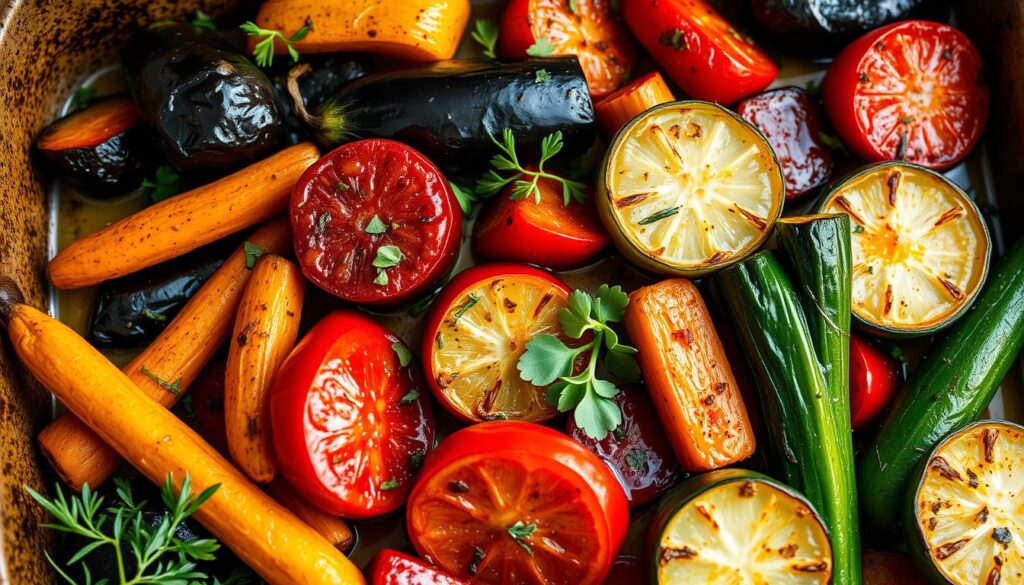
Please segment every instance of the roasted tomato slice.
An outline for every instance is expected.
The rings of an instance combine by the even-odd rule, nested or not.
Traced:
[[[580,264],[598,253],[609,242],[609,237],[597,216],[592,199],[582,203],[572,200],[565,206],[561,187],[555,180],[541,179],[538,184],[541,196],[539,203],[533,197],[512,200],[510,187],[484,209],[474,228],[473,249],[478,255],[489,259],[527,262],[553,268],[565,268]]]
[[[876,419],[891,401],[901,382],[900,369],[896,361],[885,354],[877,347],[857,336],[850,336],[850,396],[852,427],[856,430],[861,430]]]
[[[463,581],[450,576],[430,565],[412,556],[390,549],[382,549],[374,556],[366,570],[370,585],[464,585]]]
[[[557,414],[557,409],[546,401],[546,390],[522,380],[516,367],[528,341],[542,334],[556,335],[567,344],[578,343],[563,334],[558,319],[558,312],[568,305],[569,288],[554,277],[538,269],[516,264],[491,264],[472,267],[459,274],[448,283],[432,306],[424,331],[422,353],[425,374],[436,398],[454,415],[467,422],[476,422],[501,418],[537,422],[548,420]]]
[[[502,56],[517,59],[533,55],[576,55],[584,71],[591,95],[597,97],[605,95],[617,89],[635,64],[637,54],[633,40],[626,27],[617,20],[611,9],[612,0],[511,0],[502,14],[498,50]],[[534,51],[527,51],[534,46]]]
[[[619,391],[613,399],[619,406],[622,413],[622,424],[600,442],[590,438],[576,424],[573,417],[569,417],[566,430],[570,436],[596,454],[612,468],[622,485],[631,506],[637,506],[650,502],[674,484],[682,472],[671,446],[663,432],[652,402],[645,389],[634,387]]]
[[[630,0],[622,2],[623,16],[636,37],[661,66],[662,70],[692,98],[728,104],[763,90],[774,80],[778,71],[772,60],[747,37],[735,29],[706,0]]]
[[[628,520],[628,506],[621,488],[611,471],[592,453],[563,434],[543,426],[515,421],[495,421],[472,426],[448,436],[428,459],[408,501],[407,524],[411,539],[420,555],[452,574],[482,584],[533,585],[560,584],[596,585],[603,581],[625,536]]]
[[[435,165],[417,151],[399,142],[379,139],[368,139],[345,144],[324,156],[306,171],[295,186],[291,202],[291,217],[296,255],[306,277],[323,289],[345,300],[362,304],[394,303],[407,299],[422,291],[449,269],[455,260],[461,235],[461,221],[456,200],[447,181]]]
[[[759,129],[772,147],[781,166],[785,180],[787,200],[797,199],[812,192],[826,183],[831,175],[834,161],[832,151],[822,142],[823,114],[820,108],[803,89],[795,87],[785,87],[753,96],[744,100],[737,105],[736,112]]]
[[[867,33],[844,49],[829,68],[822,87],[826,109],[842,140],[857,156],[870,161],[901,159],[935,169],[946,169],[963,159],[979,140],[985,125],[989,108],[989,89],[984,80],[982,59],[976,48],[963,33],[945,24],[917,20],[895,23]]]
[[[390,512],[404,504],[417,466],[433,445],[434,427],[430,403],[417,372],[408,364],[405,349],[397,336],[360,313],[340,310],[325,317],[301,340],[277,374],[270,400],[271,424],[275,450],[282,474],[302,496],[326,511],[349,518],[367,518]]]

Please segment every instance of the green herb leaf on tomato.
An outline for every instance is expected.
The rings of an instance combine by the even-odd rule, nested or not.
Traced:
[[[688,43],[683,31],[677,28],[665,30],[659,37],[658,40],[659,44],[671,47],[677,50],[688,50]]]
[[[363,231],[367,233],[376,235],[385,233],[387,230],[387,225],[380,219],[378,215],[374,215],[367,224]]]
[[[546,37],[542,37],[535,40],[534,44],[527,48],[526,52],[529,56],[538,57],[548,56],[554,53],[556,48]]]
[[[474,23],[474,29],[471,33],[471,38],[484,48],[483,53],[486,57],[492,59],[496,58],[495,49],[498,38],[499,32],[498,26],[492,21],[488,19],[476,19]]]
[[[332,218],[330,213],[325,211],[318,216],[317,227],[317,232],[321,233],[325,232]]]
[[[587,200],[583,191],[585,184],[545,171],[544,165],[562,150],[564,144],[561,130],[543,137],[541,145],[541,153],[536,170],[526,169],[520,162],[516,152],[515,137],[510,128],[504,128],[501,142],[492,137],[492,140],[502,153],[491,158],[492,169],[478,181],[476,191],[479,196],[489,197],[494,195],[510,184],[514,184],[510,199],[517,200],[533,196],[535,203],[540,203],[541,193],[538,183],[543,178],[554,180],[562,186],[564,207],[574,199],[582,204]],[[514,174],[503,175],[498,171],[512,171]]]
[[[387,491],[391,490],[396,489],[400,486],[400,482],[397,478],[392,478],[380,484],[379,489],[382,491]]]
[[[419,450],[409,454],[409,467],[413,472],[418,471],[422,464],[425,454],[422,450]]]
[[[402,405],[407,405],[412,403],[416,401],[420,397],[420,393],[418,388],[412,388],[400,399],[399,404]]]
[[[399,361],[400,367],[408,367],[412,360],[412,355],[402,342],[396,342],[391,345],[392,349]]]
[[[382,269],[391,268],[397,266],[404,257],[404,255],[398,247],[394,245],[384,245],[378,248],[375,258],[372,263],[374,267]]]
[[[313,28],[312,18],[307,17],[305,23],[292,35],[288,37],[278,30],[261,28],[249,20],[239,26],[248,36],[261,37],[260,41],[254,46],[253,54],[256,64],[261,67],[268,67],[272,65],[275,51],[275,40],[280,40],[285,46],[293,62],[298,62],[300,53],[294,48],[293,43],[303,40]]]
[[[509,535],[528,553],[533,556],[532,548],[527,542],[531,537],[537,528],[536,524],[526,524],[521,521],[517,521],[507,528]]]
[[[243,249],[246,260],[246,269],[252,269],[259,258],[266,253],[265,251],[257,245],[249,241],[243,241]]]

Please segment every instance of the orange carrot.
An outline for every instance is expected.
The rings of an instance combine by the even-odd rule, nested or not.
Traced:
[[[452,58],[469,18],[470,0],[410,0],[392,1],[370,0],[266,0],[260,5],[255,24],[264,29],[278,30],[290,38],[308,22],[313,24],[305,38],[293,42],[294,48],[300,53],[366,52],[383,54],[411,61],[433,61]],[[287,46],[281,41],[276,39],[275,54],[282,55],[287,54]],[[250,52],[263,37],[249,36]]]
[[[278,369],[295,345],[302,308],[305,281],[298,267],[280,256],[266,255],[257,262],[241,300],[229,349],[224,389],[226,433],[230,455],[235,462],[253,481],[264,483],[272,480],[277,470],[270,438],[266,399]]]
[[[628,85],[605,97],[595,105],[595,112],[599,126],[605,136],[611,140],[625,124],[641,113],[659,104],[674,101],[675,99],[660,73],[656,71],[636,79]]]
[[[141,353],[123,369],[124,373],[149,396],[167,408],[175,404],[192,383],[203,367],[228,337],[244,289],[253,272],[246,268],[247,254],[244,246],[238,250],[212,275],[161,334]],[[112,475],[122,461],[117,452],[71,413],[64,413],[45,428],[39,436],[41,450],[61,478],[77,491],[84,482],[95,488]],[[288,220],[280,219],[267,224],[254,232],[249,239],[249,258],[258,248],[266,252],[282,253],[289,249],[291,241]]]
[[[155,204],[75,242],[59,253],[49,264],[50,281],[58,288],[78,288],[92,285],[148,267],[181,255],[204,245],[268,219],[285,211],[294,185],[303,172],[320,156],[317,148],[308,142],[289,148],[217,181]]]
[[[177,490],[188,473],[197,494],[217,484],[220,487],[196,512],[194,517],[237,554],[239,558],[271,584],[290,585],[335,584],[365,585],[365,580],[355,566],[326,539],[254,485],[183,422],[149,396],[73,330],[22,302],[20,293],[9,278],[0,279],[0,323],[6,326],[15,351],[28,371],[151,481],[161,484],[171,473]]]
[[[278,501],[329,541],[339,550],[343,552],[348,552],[354,544],[355,539],[352,530],[344,520],[339,517],[329,514],[313,505],[296,493],[291,486],[280,478],[266,485],[266,491]]]
[[[638,351],[637,358],[645,377],[645,382],[665,431],[682,466],[689,471],[697,472],[719,468],[747,458],[754,452],[755,439],[740,392],[706,307],[697,289],[689,280],[677,277],[631,292],[623,323]]]

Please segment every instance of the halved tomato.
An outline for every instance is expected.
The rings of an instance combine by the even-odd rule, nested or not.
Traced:
[[[628,522],[628,506],[621,487],[608,468],[592,453],[563,434],[543,426],[515,421],[495,421],[472,426],[448,436],[427,461],[408,502],[407,525],[413,544],[420,555],[450,573],[475,583],[518,585],[597,585],[604,579],[624,539]]]
[[[531,197],[514,200],[510,197],[512,186],[508,188],[485,208],[474,228],[473,249],[479,255],[490,259],[527,262],[553,268],[567,268],[581,263],[597,254],[609,242],[609,237],[599,220],[592,199],[582,203],[572,200],[565,206],[561,186],[553,179],[541,179],[538,183],[540,202]]]
[[[638,506],[652,501],[673,485],[683,472],[663,431],[654,406],[645,389],[638,387],[622,388],[613,398],[622,413],[622,423],[601,441],[594,440],[577,426],[573,417],[569,417],[566,426],[566,432],[575,440],[597,455],[609,465],[620,481],[631,506]]]
[[[539,269],[517,264],[489,264],[469,268],[452,279],[432,306],[424,328],[422,351],[424,372],[436,398],[455,416],[467,422],[506,419],[542,422],[558,414],[556,407],[547,402],[545,389],[522,380],[516,367],[528,341],[543,333],[555,335],[568,345],[579,343],[564,335],[558,320],[558,312],[568,305],[569,288],[553,276]]]
[[[863,430],[877,418],[890,402],[901,382],[900,369],[896,361],[881,351],[878,347],[855,335],[850,335],[850,389],[851,423],[854,430]]]
[[[327,512],[349,518],[364,518],[382,515],[402,506],[410,489],[420,460],[433,448],[434,426],[429,398],[421,391],[423,381],[409,363],[408,353],[398,336],[356,311],[337,311],[326,316],[306,334],[278,372],[270,398],[270,415],[274,446],[281,473],[301,495]]]
[[[634,42],[625,26],[616,19],[611,7],[611,0],[512,0],[506,6],[501,19],[498,52],[504,57],[519,59],[529,56],[562,55],[576,55],[583,69],[592,96],[600,97],[617,89],[635,64],[636,54]]]
[[[322,289],[348,301],[365,304],[397,303],[421,292],[450,268],[456,259],[462,223],[456,200],[448,182],[435,165],[419,152],[399,142],[380,139],[368,139],[345,144],[323,156],[305,172],[295,186],[291,201],[291,218],[296,256],[306,277]]]
[[[989,108],[989,89],[984,79],[982,58],[966,35],[949,25],[926,21],[912,20],[895,23],[870,32],[856,40],[840,53],[829,68],[822,86],[826,109],[842,140],[855,154],[868,161],[902,159],[935,169],[949,168],[965,157],[978,141],[984,128]]]
[[[390,549],[382,549],[374,556],[366,570],[370,585],[463,585],[464,582],[448,575],[428,564],[412,556]]]

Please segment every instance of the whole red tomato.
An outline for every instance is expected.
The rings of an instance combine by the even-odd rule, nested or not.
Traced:
[[[829,67],[822,88],[826,109],[840,137],[855,155],[869,161],[901,159],[935,169],[947,169],[963,159],[979,140],[986,122],[989,106],[989,90],[983,76],[983,62],[976,48],[964,34],[949,25],[914,20],[895,23],[867,33],[845,48]]]
[[[276,376],[269,403],[275,453],[283,476],[308,500],[328,512],[348,518],[368,518],[394,511],[404,503],[420,463],[432,448],[434,431],[430,400],[422,390],[422,379],[411,365],[409,355],[398,337],[358,311],[337,311],[325,317],[310,330],[291,353]]]
[[[473,425],[446,438],[428,459],[408,501],[407,526],[413,544],[420,555],[453,575],[481,584],[542,585],[553,583],[596,585],[603,582],[627,533],[628,505],[621,487],[608,467],[592,453],[562,433],[540,425],[513,421],[497,421]]]
[[[369,585],[464,585],[463,581],[450,576],[430,565],[412,556],[390,549],[382,549],[372,559],[365,572],[369,580]]]
[[[895,361],[875,346],[856,336],[850,336],[850,395],[852,426],[855,430],[863,429],[876,419],[891,401],[901,382],[899,366]]]
[[[612,0],[511,0],[506,6],[501,19],[498,52],[506,58],[519,59],[529,56],[560,55],[576,55],[583,69],[592,96],[600,97],[617,89],[635,64],[636,52],[633,40],[625,26],[620,23],[612,12]]]
[[[692,98],[728,104],[765,89],[776,77],[778,70],[772,60],[747,37],[735,29],[706,0],[623,0],[622,5],[623,16],[636,37],[659,64],[664,72]]]

